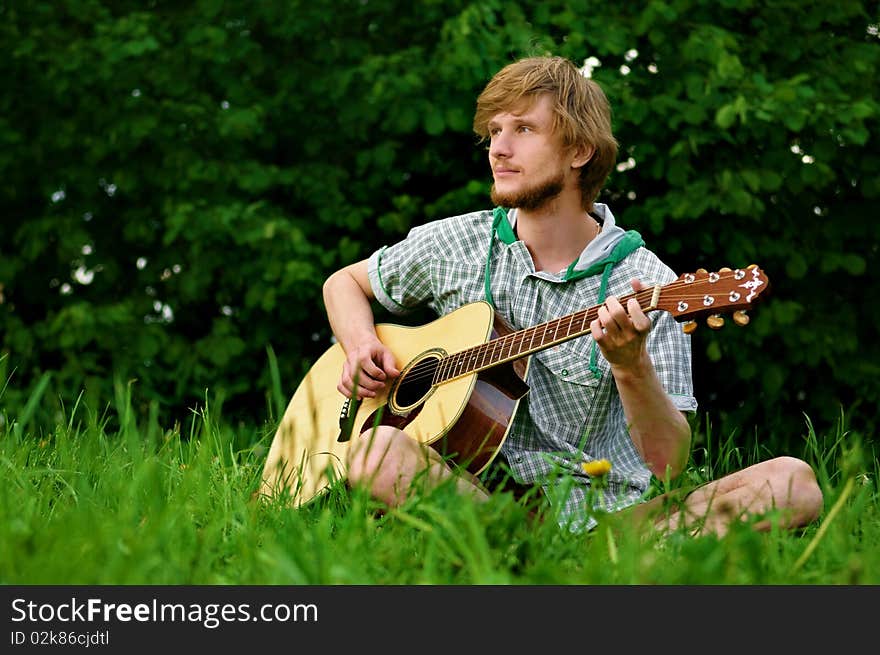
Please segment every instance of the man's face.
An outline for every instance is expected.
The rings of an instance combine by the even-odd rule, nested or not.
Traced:
[[[509,111],[496,114],[489,122],[488,126],[490,138],[489,159],[494,181],[491,192],[491,199],[496,205],[531,210],[539,209],[562,192],[569,185],[576,184],[577,171],[571,167],[572,156],[566,155],[558,136],[553,133],[552,126],[553,116],[550,96],[542,95],[530,105],[524,104]]]

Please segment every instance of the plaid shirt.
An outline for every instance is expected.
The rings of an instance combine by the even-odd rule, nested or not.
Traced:
[[[600,351],[594,356],[597,367],[589,366],[595,342],[588,334],[531,355],[527,379],[531,390],[520,402],[501,450],[519,481],[525,484],[541,483],[558,512],[559,523],[574,531],[591,528],[597,523],[586,506],[612,512],[640,501],[652,476],[629,436],[625,415],[610,368]],[[496,311],[518,330],[597,305],[602,274],[566,281],[559,275],[536,270],[524,242],[506,243],[492,233],[493,211],[480,211],[431,222],[414,228],[402,242],[375,251],[368,262],[370,282],[377,300],[392,313],[401,314],[425,304],[442,316],[464,304],[487,299],[484,284],[487,264],[491,275],[491,295]],[[698,405],[692,391],[690,338],[666,311],[648,313],[653,325],[646,344],[660,380],[677,409],[693,412]],[[641,246],[614,266],[607,283],[607,295],[622,296],[632,291],[628,280],[637,277],[647,285],[666,284],[678,276],[647,248]],[[604,219],[602,231],[584,250],[573,270],[582,270],[605,257],[624,235],[607,206],[597,203],[594,210]],[[605,458],[613,464],[604,490],[590,494],[590,478],[583,472],[582,463]],[[515,209],[508,218],[515,225]]]

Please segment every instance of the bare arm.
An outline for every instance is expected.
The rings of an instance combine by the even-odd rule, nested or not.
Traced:
[[[663,388],[646,348],[646,341],[652,325],[650,320],[643,312],[636,299],[630,299],[625,309],[616,297],[610,296],[600,310],[598,318],[591,323],[591,333],[610,365],[623,406],[631,437],[637,449],[653,474],[662,479],[668,474],[673,478],[680,474],[688,459],[691,437],[690,427],[683,413],[676,408]],[[643,284],[633,279],[633,289],[639,291]]]
[[[367,260],[363,260],[333,273],[323,284],[323,296],[330,326],[333,332],[346,354],[346,358],[338,387],[339,391],[350,398],[355,394],[358,398],[373,397],[384,385],[386,380],[399,374],[392,352],[378,339],[375,329],[371,302],[374,298],[367,273]]]

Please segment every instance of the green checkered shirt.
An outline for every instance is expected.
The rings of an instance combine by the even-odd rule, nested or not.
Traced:
[[[596,523],[587,506],[610,512],[639,502],[652,476],[633,444],[609,365],[588,334],[531,355],[527,379],[531,391],[521,400],[501,450],[519,481],[525,484],[540,482],[558,510],[559,523],[574,531],[592,528]],[[484,283],[488,256],[492,299],[496,311],[515,329],[525,328],[597,305],[602,274],[565,281],[564,273],[537,272],[523,241],[506,242],[492,234],[493,211],[485,210],[435,221],[413,228],[404,240],[374,252],[368,262],[370,283],[377,300],[392,313],[401,314],[426,304],[442,316],[467,303],[487,299]],[[650,312],[653,327],[647,345],[660,381],[678,409],[692,412],[698,406],[692,390],[690,338],[666,311]],[[666,284],[677,278],[676,274],[648,249],[641,246],[614,266],[607,281],[606,295],[622,296],[631,292],[630,279],[637,277],[647,285]],[[624,234],[606,205],[596,203],[595,210],[604,220],[602,232],[584,249],[573,270],[583,270],[606,257]],[[582,471],[582,463],[605,458],[613,464],[604,491],[590,493],[590,478]],[[508,216],[515,227],[515,209]]]

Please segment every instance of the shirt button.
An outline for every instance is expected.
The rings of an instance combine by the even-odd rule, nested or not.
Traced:
[[[563,369],[561,372],[562,376],[564,377],[568,376],[569,372],[567,369]]]

